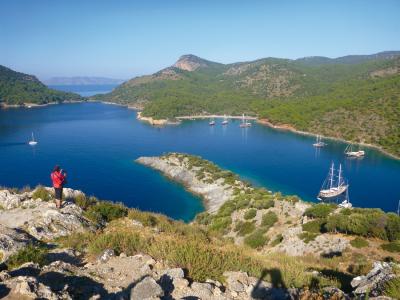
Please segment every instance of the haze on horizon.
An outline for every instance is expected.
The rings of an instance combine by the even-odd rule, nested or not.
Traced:
[[[49,0],[31,1],[0,1],[0,64],[21,72],[33,74],[42,79],[59,76],[95,76],[127,79],[135,76],[152,73],[172,64],[182,55],[190,53],[212,61],[227,63],[252,60],[265,57],[297,58],[308,56],[338,57],[353,54],[368,54],[391,50],[400,50],[400,1],[394,0],[375,1],[371,0],[337,1],[251,1],[155,1],[105,1],[101,0],[83,1],[53,1]]]

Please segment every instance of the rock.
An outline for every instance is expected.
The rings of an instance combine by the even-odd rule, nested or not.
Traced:
[[[107,262],[110,258],[115,256],[115,251],[112,249],[106,249],[99,255],[98,260],[99,262],[103,263]]]
[[[390,280],[396,277],[393,271],[392,267],[390,263],[382,262],[374,262],[373,268],[367,275],[355,277],[351,282],[351,286],[355,289],[353,294],[360,295],[366,295],[367,293],[371,296],[377,296],[381,295],[384,288],[385,283]]]
[[[248,284],[249,278],[246,272],[224,272],[223,276],[227,279],[226,280],[227,288],[232,291],[237,292],[244,292],[246,291],[246,287]]]
[[[27,199],[28,197],[28,193],[19,194],[15,194],[10,191],[6,190],[0,190],[0,205],[3,209],[7,210],[19,207],[23,201]]]
[[[47,299],[51,300],[62,299],[58,294],[53,293],[49,287],[43,284],[38,282],[36,278],[32,277],[22,276],[18,276],[20,277],[15,278],[11,285],[11,293],[18,294],[24,297],[32,299]],[[70,298],[63,298],[66,299],[72,299]]]
[[[179,268],[172,268],[174,269],[169,269],[165,270],[160,274],[165,275],[166,275],[173,279],[176,278],[184,278],[184,273],[183,269]]]
[[[162,289],[156,282],[154,279],[148,276],[134,286],[131,291],[130,298],[132,300],[140,300],[153,299],[157,299],[157,297],[161,297],[165,294],[164,293]]]
[[[140,227],[143,227],[143,224],[140,222],[136,220],[132,220],[132,225]]]
[[[4,261],[12,254],[16,252],[20,249],[26,246],[34,240],[33,237],[21,230],[6,227],[0,224],[0,253],[3,254],[0,260],[0,262]]]

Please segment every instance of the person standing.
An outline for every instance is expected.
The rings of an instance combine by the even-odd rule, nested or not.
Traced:
[[[51,178],[53,185],[55,193],[55,198],[56,206],[59,210],[61,207],[62,203],[63,187],[66,182],[66,178],[67,174],[57,165],[56,165],[53,170],[51,174]]]

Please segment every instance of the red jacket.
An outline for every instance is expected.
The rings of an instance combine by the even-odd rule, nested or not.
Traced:
[[[55,188],[59,188],[63,187],[64,181],[65,183],[66,176],[65,176],[60,172],[55,171],[51,173],[51,177],[54,189]]]

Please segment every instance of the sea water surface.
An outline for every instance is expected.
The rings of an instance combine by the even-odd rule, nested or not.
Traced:
[[[124,202],[127,206],[163,213],[176,219],[191,220],[196,214],[204,209],[199,198],[192,195],[179,185],[170,181],[157,172],[134,162],[139,156],[159,155],[172,151],[184,152],[201,156],[214,162],[223,168],[229,169],[255,184],[286,194],[296,194],[306,200],[316,201],[316,196],[332,162],[343,164],[344,174],[350,183],[349,196],[353,205],[363,207],[379,207],[386,211],[396,211],[400,195],[400,161],[391,158],[373,149],[366,149],[366,157],[362,159],[345,159],[343,152],[346,144],[330,140],[324,149],[315,149],[312,145],[315,138],[269,128],[258,124],[246,129],[239,128],[239,121],[233,121],[223,127],[218,120],[216,126],[210,127],[207,121],[187,121],[178,126],[157,128],[136,120],[136,112],[120,106],[98,103],[58,104],[28,109],[24,108],[0,110],[0,185],[12,187],[34,186],[38,184],[50,185],[49,173],[55,164],[60,164],[68,173],[68,186],[99,198]],[[39,143],[34,147],[26,145],[33,131]]]
[[[88,85],[50,85],[49,87],[56,90],[68,92],[73,92],[85,97],[89,97],[98,94],[104,94],[110,92],[117,86],[119,85],[115,84],[105,84],[97,85],[92,84]]]

